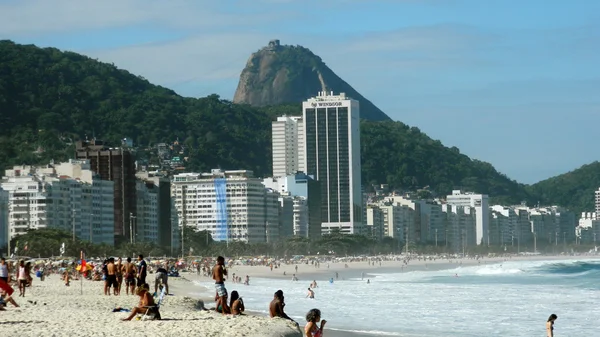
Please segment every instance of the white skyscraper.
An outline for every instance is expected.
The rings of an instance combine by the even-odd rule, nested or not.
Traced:
[[[361,189],[360,128],[359,102],[348,97],[343,93],[336,95],[320,92],[317,97],[310,98],[303,103],[304,143],[303,167],[308,175],[312,175],[320,182],[321,188],[322,222],[322,230],[325,234],[336,227],[346,233],[361,233],[363,222],[363,203]]]
[[[462,206],[469,206],[475,208],[476,225],[475,234],[476,245],[489,244],[489,231],[490,211],[488,199],[488,195],[476,194],[469,192],[463,193],[459,190],[453,190],[452,195],[448,195],[446,199],[447,203],[451,205]]]
[[[293,116],[294,117],[283,116],[278,118],[277,121],[272,122],[272,142],[273,174],[274,177],[281,177],[304,171],[304,164],[303,160],[304,154],[304,136],[302,118]]]

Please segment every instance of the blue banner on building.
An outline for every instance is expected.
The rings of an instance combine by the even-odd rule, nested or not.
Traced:
[[[216,236],[214,239],[217,241],[226,241],[228,234],[227,224],[227,220],[226,187],[226,178],[214,178],[214,183],[216,198]]]

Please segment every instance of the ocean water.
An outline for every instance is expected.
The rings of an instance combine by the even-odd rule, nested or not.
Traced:
[[[545,336],[545,322],[551,313],[559,315],[555,325],[556,336],[600,336],[600,260],[561,260],[563,261],[508,262],[436,271],[418,271],[402,273],[368,274],[372,284],[367,284],[359,278],[327,282],[324,274],[322,280],[317,279],[319,286],[315,291],[315,299],[305,299],[310,280],[297,281],[251,278],[251,286],[227,283],[228,291],[237,290],[243,298],[248,310],[268,313],[268,305],[277,289],[284,290],[287,313],[303,326],[305,313],[312,308],[319,308],[329,327],[338,330],[369,332],[377,335],[426,337],[441,336],[483,337],[496,336],[526,337]]]

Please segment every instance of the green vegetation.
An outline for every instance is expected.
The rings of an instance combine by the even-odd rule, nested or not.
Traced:
[[[141,151],[161,142],[171,142],[178,139],[186,146],[187,169],[203,171],[218,167],[226,169],[251,168],[258,176],[269,176],[271,169],[271,121],[278,115],[300,113],[300,104],[255,108],[222,100],[216,95],[200,98],[185,98],[168,89],[150,83],[141,77],[75,53],[49,48],[42,49],[31,45],[19,45],[9,41],[0,41],[0,169],[19,164],[47,163],[50,159],[65,160],[73,155],[73,142],[81,138],[95,136],[117,146],[122,138],[132,138]],[[444,195],[456,188],[490,194],[498,202],[507,204],[528,201],[591,210],[594,189],[600,185],[600,178],[594,169],[598,164],[577,171],[542,182],[528,188],[499,173],[488,163],[470,159],[456,148],[448,148],[412,127],[393,121],[363,121],[361,128],[364,185],[388,183],[394,189],[411,190],[425,187],[435,195]],[[302,57],[309,50],[301,47],[286,47],[289,58]]]
[[[530,194],[539,198],[531,201],[538,202],[542,205],[549,205],[547,204],[567,206],[578,215],[582,212],[594,212],[594,193],[600,186],[600,162],[595,162],[585,165],[573,171],[554,177],[544,180],[532,185],[527,188]]]

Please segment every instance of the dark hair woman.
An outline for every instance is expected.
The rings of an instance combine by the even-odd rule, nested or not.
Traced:
[[[557,315],[555,314],[551,314],[548,319],[546,323],[547,336],[550,337],[554,337],[553,331],[554,329],[554,323],[557,318]]]
[[[230,305],[231,313],[234,315],[241,315],[245,309],[244,306],[242,298],[240,297],[238,292],[237,291],[233,291],[231,292]]]
[[[327,321],[325,320],[321,320],[321,311],[318,309],[311,309],[306,316],[307,324],[305,327],[305,337],[322,337],[324,327]],[[321,321],[321,326],[319,327],[316,325]]]

